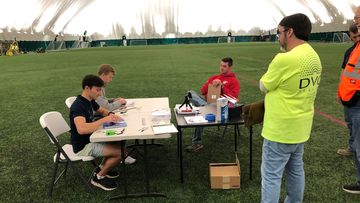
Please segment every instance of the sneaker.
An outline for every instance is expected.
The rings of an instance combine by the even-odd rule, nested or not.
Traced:
[[[350,148],[346,148],[344,149],[339,149],[337,150],[337,154],[344,156],[352,156],[353,153],[351,149]]]
[[[195,144],[191,145],[185,148],[186,151],[189,152],[196,152],[202,149],[203,149],[204,146],[201,144]]]
[[[125,159],[125,164],[128,165],[134,164],[136,161],[137,160],[131,157],[132,156],[127,156]],[[122,163],[122,162],[123,161],[119,162]]]
[[[105,176],[103,178],[99,179],[98,178],[96,174],[95,174],[91,180],[91,184],[104,190],[109,191],[113,190],[117,188],[116,183],[116,182],[111,179],[110,179]]]
[[[352,184],[348,185],[344,185],[343,187],[343,190],[346,192],[354,194],[360,194],[360,184]]]
[[[119,173],[117,171],[113,170],[110,171],[109,170],[105,176],[108,178],[112,179],[117,178],[119,177]],[[95,177],[97,173],[101,171],[100,170],[102,166],[99,166],[95,171]]]

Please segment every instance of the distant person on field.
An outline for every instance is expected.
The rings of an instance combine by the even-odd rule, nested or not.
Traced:
[[[338,96],[344,106],[345,121],[347,122],[348,127],[350,131],[350,140],[349,142],[351,150],[354,156],[356,169],[356,182],[352,184],[343,185],[343,190],[349,193],[356,194],[360,194],[360,75],[359,70],[360,62],[359,64],[360,52],[360,45],[358,42],[353,49],[342,72],[338,89]],[[357,7],[354,18],[354,22],[359,29],[360,23],[360,7]]]
[[[220,60],[220,74],[214,75],[210,77],[207,81],[201,88],[201,93],[206,98],[203,98],[194,91],[190,90],[192,97],[192,101],[194,105],[202,106],[207,104],[206,100],[208,92],[208,86],[211,84],[215,86],[221,86],[221,95],[225,94],[233,97],[238,98],[240,90],[240,86],[239,82],[236,77],[235,73],[231,72],[232,68],[233,62],[232,58],[227,57]],[[187,152],[202,150],[203,146],[201,139],[203,127],[196,127],[194,135],[192,141],[192,145],[186,147]]]
[[[111,170],[121,162],[121,152],[120,143],[113,142],[113,143],[90,143],[90,137],[93,132],[97,130],[106,122],[116,122],[121,120],[122,118],[110,112],[97,104],[95,100],[101,93],[101,89],[105,83],[96,75],[86,75],[82,82],[82,94],[78,96],[70,108],[71,143],[72,143],[74,153],[80,156],[84,156],[105,157],[99,171],[92,177],[91,182],[94,186],[107,190],[112,190],[116,189],[116,182],[112,179],[117,177],[120,175],[115,171]],[[93,110],[105,116],[97,121],[93,121],[94,117]]]
[[[307,43],[312,27],[310,20],[306,15],[300,13],[284,17],[279,24],[277,29],[278,41],[280,48],[284,53],[277,54],[270,64],[267,71],[261,78],[259,84],[260,90],[266,93],[265,98],[265,112],[262,133],[263,139],[261,173],[261,202],[266,203],[278,203],[280,195],[283,173],[285,173],[285,184],[286,194],[285,203],[302,202],[305,185],[305,178],[303,158],[304,150],[304,143],[309,139],[312,127],[314,112],[314,103],[320,81],[322,67],[319,56],[311,46]]]
[[[352,46],[346,50],[342,64],[342,72],[345,68],[351,53],[355,47],[358,41],[359,43],[360,39],[360,33],[356,24],[352,24],[349,29],[349,36],[352,42],[354,42],[353,46]],[[347,148],[337,150],[337,154],[345,156],[351,156],[353,153],[350,147],[354,139],[354,135],[353,137],[350,129],[350,131],[349,144]],[[348,112],[346,107],[344,107],[344,111],[345,121],[348,121]],[[351,126],[348,126],[349,130]]]

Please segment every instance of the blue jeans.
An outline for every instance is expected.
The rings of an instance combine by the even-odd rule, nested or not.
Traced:
[[[193,144],[200,144],[202,143],[201,138],[204,127],[196,127],[195,130],[194,135],[192,141]]]
[[[350,131],[350,137],[349,141],[350,147],[352,150],[354,154],[355,163],[356,167],[357,181],[360,185],[360,100],[353,106],[349,107],[345,106],[344,109],[345,116],[345,120],[347,123],[348,127]]]
[[[285,181],[286,187],[286,194],[285,203],[289,203],[302,202],[303,198],[305,183],[305,176],[303,164],[304,143],[296,144],[285,144],[274,142],[264,139],[263,144],[262,156],[261,171],[262,182],[261,183],[261,203],[278,203],[280,194],[282,178],[284,170],[285,170],[286,177]]]
[[[203,106],[207,105],[207,101],[201,96],[196,92],[192,90],[188,91],[191,93],[192,97],[190,100],[193,105],[198,106]],[[195,130],[194,135],[192,141],[193,144],[200,144],[202,143],[201,138],[203,130],[203,127],[196,127]]]
[[[190,101],[193,105],[198,106],[203,106],[207,105],[207,102],[203,96],[198,94],[198,93],[193,90],[188,91],[191,93],[192,98],[190,98]]]
[[[349,142],[349,148],[351,148],[351,146],[354,140],[354,137],[352,131],[352,124],[350,116],[351,112],[351,109],[348,107],[344,106],[344,115],[345,121],[347,124],[347,126],[349,130],[349,139],[348,144]]]

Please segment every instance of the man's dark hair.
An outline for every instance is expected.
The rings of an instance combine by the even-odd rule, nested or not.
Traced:
[[[233,65],[233,61],[232,58],[228,57],[224,57],[226,58],[221,59],[221,61],[226,63],[231,67]]]
[[[82,83],[82,88],[85,89],[85,86],[89,86],[87,87],[92,88],[93,86],[98,87],[103,87],[104,85],[104,84],[103,80],[99,77],[95,75],[86,75],[83,80]]]
[[[297,38],[302,40],[307,41],[309,40],[309,36],[311,32],[312,28],[311,21],[305,14],[299,13],[288,16],[284,17],[279,24],[285,28],[292,28],[294,33]]]
[[[354,34],[358,33],[358,27],[354,24],[352,24],[349,28],[349,32],[356,33]]]

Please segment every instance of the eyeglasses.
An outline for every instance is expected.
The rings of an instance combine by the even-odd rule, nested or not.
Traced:
[[[354,16],[354,20],[360,20],[360,16]]]
[[[280,33],[281,33],[285,32],[289,30],[289,28],[286,28],[282,31],[281,32],[278,28],[277,31],[277,37],[279,37]]]
[[[360,34],[356,35],[351,36],[351,39],[354,40],[357,38],[360,38]]]

